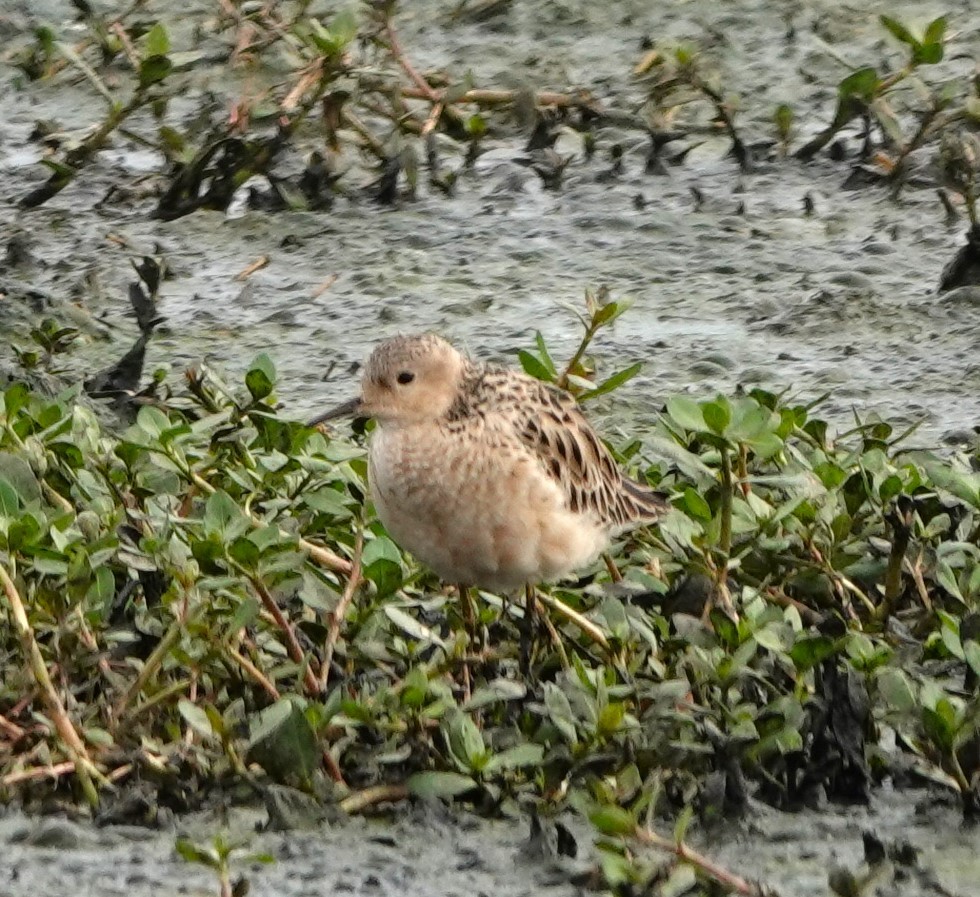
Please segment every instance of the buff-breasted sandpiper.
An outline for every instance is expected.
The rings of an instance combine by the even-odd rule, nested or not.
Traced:
[[[595,561],[617,533],[657,519],[669,505],[649,487],[625,476],[570,394],[518,371],[475,362],[435,334],[398,336],[375,347],[364,368],[360,396],[314,419],[313,424],[343,416],[373,418],[377,423],[369,444],[369,484],[378,515],[393,539],[447,582],[504,592],[558,579]]]

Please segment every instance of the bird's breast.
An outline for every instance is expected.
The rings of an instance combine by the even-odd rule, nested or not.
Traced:
[[[561,491],[523,447],[484,427],[468,434],[440,427],[379,427],[373,435],[368,459],[371,492],[379,517],[395,540],[444,579],[494,589],[512,589],[527,583],[555,579],[591,561],[606,546],[606,534],[588,517],[569,511]]]

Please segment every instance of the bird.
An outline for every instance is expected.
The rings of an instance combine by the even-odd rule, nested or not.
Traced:
[[[448,583],[490,591],[502,594],[560,579],[593,563],[619,533],[658,520],[670,506],[660,492],[624,474],[569,392],[517,370],[473,360],[434,332],[397,336],[376,345],[364,366],[359,395],[309,421],[312,426],[343,417],[366,418],[376,421],[368,446],[368,485],[378,517],[394,541]]]

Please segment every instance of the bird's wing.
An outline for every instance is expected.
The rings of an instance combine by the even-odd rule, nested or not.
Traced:
[[[601,524],[614,528],[626,528],[634,524],[655,521],[667,507],[665,500],[647,486],[625,476],[570,394],[529,377],[525,381],[522,376],[520,401],[515,401],[512,418],[519,439],[539,461],[546,472],[560,487],[571,511],[593,514]]]

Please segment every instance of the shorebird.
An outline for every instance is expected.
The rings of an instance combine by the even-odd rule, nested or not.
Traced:
[[[519,371],[473,361],[434,333],[395,337],[376,346],[363,371],[359,396],[311,420],[311,425],[347,416],[373,419],[378,423],[369,440],[369,487],[379,518],[394,540],[447,582],[458,584],[469,624],[473,619],[467,589],[471,586],[504,593],[526,587],[528,617],[534,612],[533,586],[561,578],[594,562],[618,533],[659,518],[669,506],[651,487],[625,476],[570,394]]]

